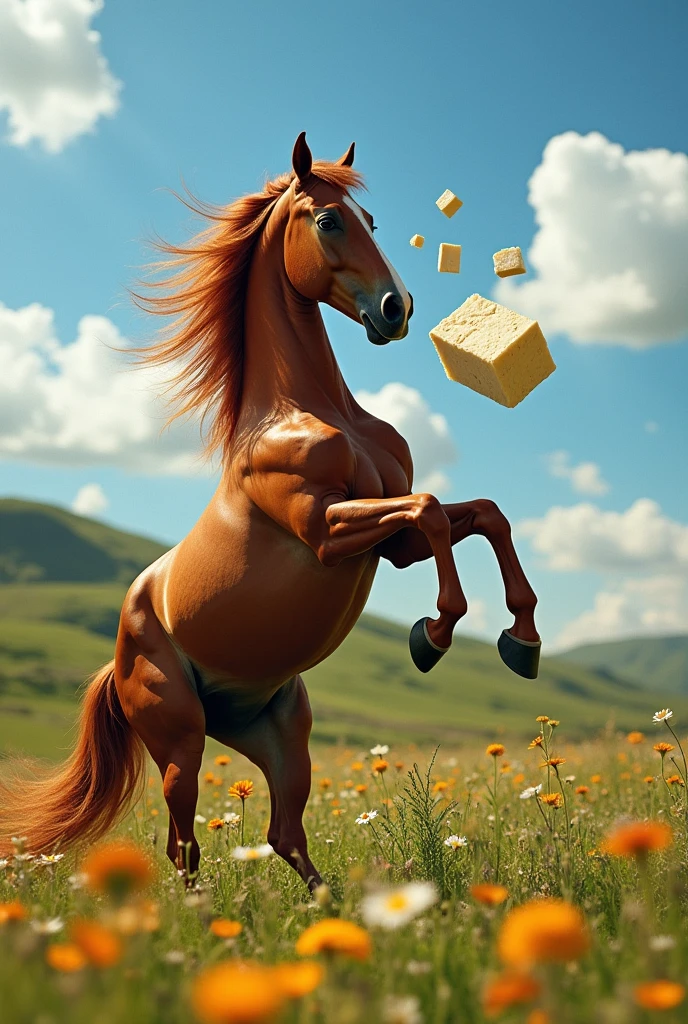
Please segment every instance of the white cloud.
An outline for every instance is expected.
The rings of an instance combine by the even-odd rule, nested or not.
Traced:
[[[111,73],[100,49],[101,35],[90,27],[91,19],[103,9],[103,0],[0,0],[0,110],[8,110],[9,143],[23,147],[36,138],[50,153],[59,152],[72,139],[92,129],[100,116],[114,114],[119,105],[118,96],[121,84]]]
[[[438,413],[433,413],[420,392],[399,382],[389,382],[376,393],[361,391],[354,395],[358,403],[371,414],[390,423],[403,435],[410,447],[415,469],[414,492],[425,491],[438,494],[448,491],[450,481],[442,467],[457,462],[458,452],[450,433],[448,424],[444,416]]]
[[[159,395],[165,371],[127,368],[126,358],[108,346],[126,347],[126,342],[110,319],[100,316],[84,316],[79,322],[75,340],[61,345],[55,331],[53,311],[36,303],[16,311],[0,305],[0,447],[0,456],[74,466],[106,464],[148,473],[194,475],[208,471],[197,457],[201,447],[197,425],[177,423],[161,434],[167,411]]]
[[[480,635],[485,635],[487,631],[487,602],[479,598],[471,598],[467,596],[468,606],[468,610],[466,614],[458,623],[456,629],[457,634],[466,633],[473,636]]]
[[[549,471],[552,476],[569,480],[575,492],[586,494],[595,494],[599,495],[607,493],[610,489],[609,485],[601,476],[600,467],[594,462],[582,462],[575,466],[571,466],[569,453],[560,450],[546,455],[545,460]]]
[[[538,274],[534,279],[500,281],[493,290],[497,300],[540,321],[545,333],[564,332],[574,341],[585,343],[614,343],[640,349],[688,336],[688,290],[685,285],[688,244],[688,155],[663,149],[628,152],[596,131],[584,136],[572,131],[551,138],[529,183],[529,202],[533,206],[538,227],[527,261]]]
[[[80,488],[71,506],[73,511],[79,515],[88,516],[96,516],[107,509],[109,502],[104,492],[99,484],[95,483],[91,483],[85,485]]]

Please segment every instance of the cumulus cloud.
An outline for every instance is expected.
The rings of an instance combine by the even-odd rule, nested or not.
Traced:
[[[207,471],[197,456],[201,449],[197,424],[176,424],[161,434],[167,411],[160,397],[164,371],[127,368],[126,358],[111,347],[126,347],[126,342],[110,319],[100,316],[83,316],[78,325],[75,339],[62,345],[56,335],[53,311],[36,303],[14,311],[0,303],[0,444],[0,456],[74,466],[104,464],[147,473],[193,475]]]
[[[458,452],[450,433],[448,423],[443,415],[433,412],[418,390],[398,382],[389,382],[378,392],[359,391],[355,396],[359,404],[370,413],[392,424],[406,439],[410,447],[415,469],[414,490],[438,494],[446,492],[451,484],[443,468],[457,462]]]
[[[600,495],[608,492],[610,488],[608,483],[602,478],[600,468],[595,462],[582,462],[575,466],[571,466],[569,453],[560,450],[546,455],[545,460],[548,470],[552,476],[569,480],[574,491],[584,494],[595,494]]]
[[[564,332],[575,342],[620,344],[639,349],[688,336],[688,290],[685,286],[685,254],[688,249],[688,155],[661,149],[628,152],[596,131],[584,136],[572,131],[551,138],[544,151],[542,161],[529,180],[529,197],[538,227],[527,260],[538,276],[520,281],[508,279],[498,282],[493,292],[499,301],[540,321],[545,333]]]
[[[103,0],[0,0],[0,109],[8,112],[9,143],[22,147],[36,139],[51,153],[59,152],[71,140],[92,129],[100,116],[114,114],[119,105],[118,96],[121,84],[112,74],[100,49],[101,34],[91,28],[91,20],[103,9]]]
[[[96,516],[107,509],[109,502],[104,492],[99,484],[95,483],[91,483],[85,485],[80,488],[71,506],[73,511],[79,515],[88,516]]]

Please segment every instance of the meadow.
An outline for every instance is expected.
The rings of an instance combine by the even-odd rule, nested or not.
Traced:
[[[366,748],[316,744],[313,753],[313,787],[305,818],[311,854],[327,883],[312,895],[292,870],[264,845],[270,804],[261,773],[239,757],[210,747],[200,778],[197,830],[203,857],[195,884],[187,889],[164,854],[168,822],[159,779],[151,773],[140,802],[104,845],[74,854],[35,857],[18,838],[0,873],[0,977],[4,1020],[16,1024],[111,1024],[147,1022],[237,1022],[430,1024],[627,1022],[688,1020],[684,984],[688,970],[688,938],[684,924],[688,900],[685,724],[668,715],[629,734],[611,728],[583,743],[567,741],[566,721],[533,720],[532,741],[497,736],[487,745],[474,738],[458,749],[394,745],[392,735],[372,736]]]

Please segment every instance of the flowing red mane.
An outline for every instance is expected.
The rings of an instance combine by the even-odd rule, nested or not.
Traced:
[[[217,207],[190,196],[190,201],[177,197],[210,225],[181,247],[157,239],[152,245],[167,258],[150,263],[149,269],[163,276],[139,283],[144,292],[130,292],[134,302],[146,312],[175,319],[159,331],[159,339],[154,344],[133,349],[140,365],[182,364],[166,382],[166,392],[176,407],[166,422],[199,413],[207,456],[219,451],[225,456],[238,419],[242,399],[244,331],[244,303],[253,251],[257,240],[279,197],[288,189],[295,176],[293,171],[266,182],[262,192],[244,196],[225,207]],[[349,166],[315,161],[311,172],[325,182],[346,192],[364,187],[361,174]],[[207,431],[203,430],[209,414],[213,419]]]

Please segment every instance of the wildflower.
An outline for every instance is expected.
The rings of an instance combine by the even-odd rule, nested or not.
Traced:
[[[602,776],[599,774],[595,774],[590,777],[590,782],[594,784],[599,784],[602,780]]]
[[[536,717],[536,722],[539,723],[545,723],[549,722],[549,717],[545,715],[541,715]]]
[[[676,947],[676,940],[673,936],[665,935],[658,935],[650,937],[649,945],[652,950],[656,952],[665,952]]]
[[[223,819],[219,818],[212,818],[207,825],[207,829],[210,831],[218,831],[223,827],[225,823]]]
[[[217,937],[225,939],[232,939],[237,937],[242,932],[243,927],[240,922],[227,919],[218,918],[212,921],[209,926],[211,933]]]
[[[122,900],[132,892],[142,889],[152,881],[154,876],[154,868],[148,856],[134,844],[124,840],[116,841],[98,846],[89,853],[81,865],[88,887],[99,892],[107,892],[116,899]]]
[[[105,915],[104,922],[121,934],[129,936],[140,933],[152,933],[160,927],[158,904],[153,901],[140,899],[134,902],[130,902]]]
[[[241,861],[247,861],[261,859],[270,856],[274,851],[270,844],[263,844],[256,847],[238,846],[233,850],[231,855],[233,859]]]
[[[560,808],[563,804],[563,799],[561,793],[547,793],[541,795],[539,799],[545,804],[554,808],[555,809]]]
[[[654,783],[655,779],[655,776],[651,776],[647,775],[649,776],[645,776],[643,781],[647,784],[649,784]]]
[[[543,745],[543,739],[542,735],[538,735],[528,744],[528,749],[534,749]]]
[[[590,941],[586,923],[580,910],[571,904],[559,899],[538,899],[511,910],[503,922],[498,939],[498,952],[503,962],[516,967],[547,961],[567,961],[579,958],[587,951]]]
[[[284,1005],[285,996],[281,988],[273,983],[273,973],[270,969],[251,962],[228,961],[203,970],[194,981],[192,992],[192,1003],[196,1016],[205,1024],[267,1024],[275,1019]]]
[[[196,814],[194,818],[194,821],[199,824],[204,824],[207,822],[207,818],[200,814]]]
[[[537,980],[526,974],[516,973],[504,973],[487,984],[483,993],[483,1007],[486,1015],[494,1016],[515,1005],[530,1002],[540,996],[541,986]]]
[[[670,826],[661,822],[651,821],[649,822],[633,822],[620,825],[606,837],[601,848],[603,852],[617,856],[625,856],[644,857],[650,852],[667,848],[671,843],[673,838]]]
[[[234,825],[238,823],[241,819],[240,815],[233,812],[228,812],[223,815],[223,820],[226,825]]]
[[[403,770],[404,766],[404,762],[400,761],[396,761],[394,766],[397,771],[399,772]]]
[[[659,742],[652,747],[657,752],[659,752],[663,759],[666,754],[674,750],[676,748],[671,743],[665,742]]]
[[[453,834],[444,840],[444,844],[455,851],[460,848],[465,847],[469,844],[466,836],[460,836]]]
[[[253,782],[250,780],[239,780],[232,785],[229,789],[228,792],[230,796],[238,798],[242,800],[242,802],[248,798],[253,794],[254,786]]]
[[[121,939],[116,933],[107,927],[97,922],[82,919],[74,922],[70,929],[72,941],[78,948],[89,963],[96,967],[103,968],[114,966],[121,958],[123,952]]]
[[[549,719],[549,723],[550,727],[555,728],[559,726],[561,721],[553,719]]]
[[[365,765],[360,761],[356,761],[351,764],[350,769],[352,771],[361,771]]]
[[[367,791],[368,786],[365,784],[357,784],[354,788],[357,793],[362,795],[363,794]]]
[[[537,795],[541,792],[542,788],[542,784],[538,784],[540,785],[528,787],[520,793],[520,799],[524,800],[529,799]]]
[[[369,812],[362,812],[360,816],[356,818],[356,824],[363,825],[367,825],[376,817],[378,812],[376,810],[372,810]]]
[[[488,745],[485,752],[488,755],[495,757],[499,757],[503,756],[505,752],[505,748],[503,744],[499,743],[493,743]]]
[[[60,932],[64,926],[64,922],[58,917],[47,919],[43,921],[33,920],[30,922],[32,930],[41,935],[51,935]]]
[[[362,913],[365,923],[369,926],[378,926],[389,931],[404,925],[434,904],[438,898],[437,888],[431,882],[411,882],[406,885],[366,896],[362,904]]]
[[[627,742],[632,745],[636,745],[640,744],[644,741],[645,737],[643,733],[639,731],[631,731],[626,738]]]
[[[580,785],[576,787],[575,792],[578,795],[586,795],[589,791],[589,787],[586,785]]]
[[[433,784],[432,791],[433,793],[440,794],[446,791],[449,787],[449,783],[443,780],[439,780]]]
[[[382,775],[387,770],[389,766],[389,762],[381,758],[371,764],[372,771],[378,775]]]
[[[222,767],[231,764],[231,756],[224,754],[220,754],[215,757],[214,761],[215,765]]]
[[[566,759],[562,757],[552,757],[544,761],[543,761],[540,767],[544,767],[551,766],[556,768],[561,764],[565,763]]]
[[[0,926],[8,922],[23,920],[28,916],[28,912],[21,902],[14,900],[15,901],[4,902],[0,903]]]
[[[653,723],[660,723],[667,720],[673,716],[673,712],[667,708],[659,711],[654,714],[653,719]]]
[[[85,955],[78,946],[72,943],[61,943],[48,946],[45,955],[46,962],[54,969],[64,973],[74,973],[83,969],[87,964],[87,959]]]
[[[382,1020],[386,1024],[423,1024],[423,1018],[420,1011],[420,1004],[417,996],[401,996],[387,995],[384,1002]]]
[[[298,999],[312,992],[322,983],[325,972],[322,965],[314,961],[305,961],[303,962],[283,963],[274,968],[272,974],[274,982],[287,999]]]
[[[489,883],[471,885],[470,893],[476,901],[489,906],[496,906],[502,903],[507,899],[509,894],[507,888],[501,885]]]
[[[52,865],[58,863],[66,855],[62,854],[41,854],[36,863],[43,865]]]
[[[363,961],[368,959],[372,951],[372,945],[369,933],[353,922],[335,918],[326,918],[307,928],[296,942],[296,952],[302,956],[312,956],[322,952],[338,953],[344,956]]]
[[[677,773],[666,778],[667,784],[674,785],[684,786],[685,784],[683,779]]]
[[[685,997],[685,987],[679,983],[666,980],[644,982],[634,988],[634,999],[637,1005],[646,1009],[671,1009],[682,1003]]]
[[[208,771],[204,774],[203,779],[204,783],[211,785],[214,783],[215,776],[213,772]]]

